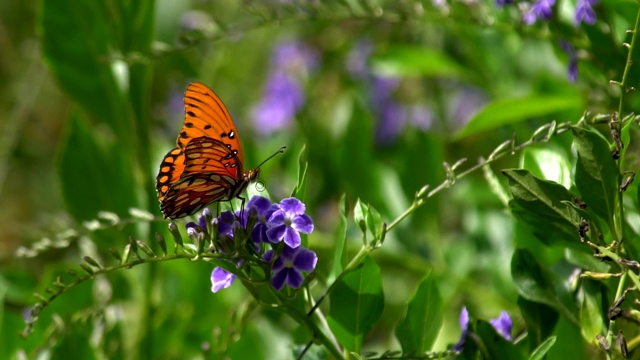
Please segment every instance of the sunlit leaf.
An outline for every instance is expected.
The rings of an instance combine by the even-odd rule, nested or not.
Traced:
[[[517,123],[533,117],[538,117],[568,110],[576,110],[580,109],[582,105],[582,101],[580,97],[568,94],[564,94],[555,96],[541,95],[535,95],[527,97],[495,100],[477,113],[460,132],[456,134],[455,138],[460,139],[470,135],[507,125]]]

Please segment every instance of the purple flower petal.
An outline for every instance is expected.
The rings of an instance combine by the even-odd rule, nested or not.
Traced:
[[[511,336],[512,324],[513,326],[512,320],[509,315],[506,311],[502,311],[499,317],[494,319],[490,319],[490,323],[498,333],[506,339],[510,341],[512,340]]]
[[[581,22],[591,25],[595,24],[596,20],[596,15],[594,10],[592,6],[597,4],[597,0],[577,0],[576,4],[575,21],[576,26],[580,26]]]
[[[280,209],[281,210],[277,210],[269,217],[268,221],[272,226],[277,225],[281,225],[285,223],[286,216],[285,215],[284,210]]]
[[[295,198],[286,198],[281,201],[280,204],[281,209],[288,215],[299,215],[304,213],[306,208],[304,204],[299,200]]]
[[[460,338],[458,342],[453,346],[453,350],[456,351],[461,352],[465,343],[468,332],[469,316],[468,311],[465,306],[461,310],[459,321],[461,329],[462,329]]]
[[[297,231],[290,227],[286,227],[286,229],[284,235],[284,241],[288,246],[292,248],[296,248],[300,245],[301,241],[300,235]]]
[[[268,242],[272,243],[276,243],[281,242],[283,238],[288,227],[285,224],[274,226],[267,230],[267,236]]]
[[[299,272],[292,268],[288,269],[287,274],[286,281],[289,286],[296,289],[299,288],[302,283],[304,279],[302,275]]]
[[[299,271],[310,272],[314,270],[316,266],[318,260],[317,255],[313,251],[300,247],[299,247],[293,260],[293,267]]]
[[[217,266],[212,272],[211,277],[211,281],[212,285],[211,292],[215,293],[222,289],[229,287],[235,279],[235,275]]]
[[[287,272],[285,268],[281,271],[275,272],[273,277],[272,278],[271,283],[274,289],[278,291],[282,289],[284,286],[285,281],[287,277]]]
[[[311,219],[308,215],[304,214],[297,216],[293,219],[292,226],[292,228],[297,231],[302,233],[309,234],[313,231],[314,227],[313,223]]]

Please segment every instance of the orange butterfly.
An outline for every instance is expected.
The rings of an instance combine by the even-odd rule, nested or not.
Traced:
[[[259,175],[259,168],[243,172],[244,160],[242,147],[237,129],[226,107],[217,95],[203,83],[193,82],[188,86],[184,96],[185,114],[185,121],[177,140],[177,146],[166,154],[162,161],[156,180],[156,188],[164,217],[174,219],[193,214],[213,202],[229,200],[239,196]],[[283,152],[284,146],[271,156],[267,160],[279,153]]]

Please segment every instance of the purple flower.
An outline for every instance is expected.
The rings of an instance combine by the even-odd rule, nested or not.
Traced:
[[[304,279],[302,272],[310,272],[314,270],[317,262],[317,255],[312,251],[300,246],[292,248],[286,245],[279,257],[274,261],[272,271],[272,278],[271,283],[274,289],[279,291],[284,287],[285,283],[290,287],[296,289],[300,287]],[[272,260],[274,255],[274,250],[268,250],[264,256],[264,260],[268,262]]]
[[[428,106],[420,104],[416,104],[411,106],[407,108],[408,112],[407,116],[410,124],[416,128],[422,131],[427,131],[431,126],[433,120],[434,114],[432,110]]]
[[[269,199],[259,196],[254,196],[249,201],[247,205],[247,209],[255,208],[257,212],[257,220],[252,232],[251,236],[255,243],[259,243],[268,242],[267,231],[269,226],[268,221],[275,211],[279,209],[278,205],[272,204]]]
[[[549,20],[552,16],[552,10],[555,0],[536,0],[528,11],[525,11],[522,17],[523,22],[527,25],[531,25],[535,23],[538,19],[545,20]]]
[[[226,236],[233,237],[235,228],[246,226],[246,216],[243,216],[242,223],[240,223],[239,218],[239,213],[235,214],[229,211],[224,211],[226,212],[221,213],[218,219],[218,232],[219,236]]]
[[[359,40],[351,50],[348,55],[346,63],[346,68],[348,72],[354,79],[359,80],[367,79],[371,74],[367,63],[374,47],[369,39],[365,39],[363,40]]]
[[[593,9],[593,5],[597,4],[597,0],[577,0],[576,5],[575,20],[576,26],[580,26],[581,22],[585,22],[587,24],[591,25],[595,24],[596,20],[596,15]]]
[[[304,96],[301,81],[307,77],[309,73],[317,67],[318,57],[313,49],[301,42],[287,42],[281,44],[274,50],[271,61],[273,69],[267,80],[262,100],[254,107],[252,113],[253,121],[256,129],[265,136],[290,126],[295,116],[304,104]]]
[[[447,114],[452,123],[460,127],[466,125],[470,119],[477,114],[480,109],[485,106],[487,102],[487,98],[484,92],[477,88],[473,87],[467,87],[465,86],[460,89],[452,98],[447,107]]]
[[[508,4],[512,4],[512,0],[496,0],[496,5],[501,8]]]
[[[512,320],[506,311],[502,311],[499,317],[489,321],[496,331],[498,333],[507,340],[511,341]],[[462,330],[460,339],[452,348],[454,351],[461,352],[463,349],[466,338],[468,334],[469,317],[468,310],[464,306],[461,311],[459,322]]]
[[[453,350],[460,352],[463,350],[463,346],[466,340],[468,333],[469,316],[467,308],[463,307],[460,314],[459,323],[462,330],[460,338],[458,342],[453,346]]]
[[[305,74],[317,68],[318,64],[318,55],[314,49],[302,42],[296,41],[292,41],[279,44],[273,53],[271,61],[275,69],[286,69],[291,73],[301,73]]]
[[[236,277],[235,275],[219,267],[215,267],[212,272],[211,277],[211,281],[212,285],[211,292],[215,293],[222,289],[227,288],[233,283]]]
[[[388,145],[394,142],[398,137],[406,125],[406,109],[393,98],[392,94],[398,87],[400,83],[400,79],[392,77],[374,77],[372,98],[373,106],[377,113],[378,118],[375,137],[377,145]]]
[[[284,240],[285,244],[292,248],[296,248],[301,244],[300,232],[307,234],[311,233],[314,227],[311,218],[305,214],[305,205],[299,200],[295,198],[285,198],[280,203],[280,208],[272,214],[268,221],[272,225],[266,232],[268,241],[272,243],[276,243]]]
[[[568,77],[571,82],[576,82],[577,78],[577,70],[578,60],[577,53],[575,49],[572,44],[565,40],[561,40],[560,45],[561,49],[567,53],[569,57],[568,70]]]
[[[509,315],[506,311],[502,311],[498,317],[490,320],[490,323],[499,334],[507,340],[512,341],[511,333],[513,324],[512,320]]]
[[[296,114],[300,109],[304,103],[304,95],[301,87],[298,81],[292,76],[283,70],[277,70],[270,75],[267,81],[263,98],[253,109],[253,119],[257,130],[264,135],[268,135],[282,129],[288,128],[291,124]]]

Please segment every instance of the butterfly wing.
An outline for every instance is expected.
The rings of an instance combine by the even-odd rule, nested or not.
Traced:
[[[184,149],[192,139],[200,137],[206,137],[220,141],[229,147],[236,155],[240,162],[244,163],[243,151],[237,129],[225,105],[215,93],[209,87],[202,83],[198,82],[193,82],[188,87],[184,95],[185,117],[185,121],[177,139],[177,146]]]
[[[238,187],[244,185],[242,165],[236,155],[227,145],[220,141],[206,137],[199,137],[190,141],[184,150],[177,148],[168,153],[163,161],[157,183],[157,187],[162,211],[166,217],[173,219],[193,214],[212,202],[228,200],[235,195]]]
[[[257,172],[243,173],[243,152],[237,129],[226,107],[217,95],[207,86],[198,82],[193,82],[188,87],[184,95],[185,121],[177,139],[177,147],[173,149],[163,158],[157,178],[156,187],[162,211],[166,218],[174,219],[195,213],[212,202],[226,200],[238,195],[245,188],[248,181],[255,179]]]

